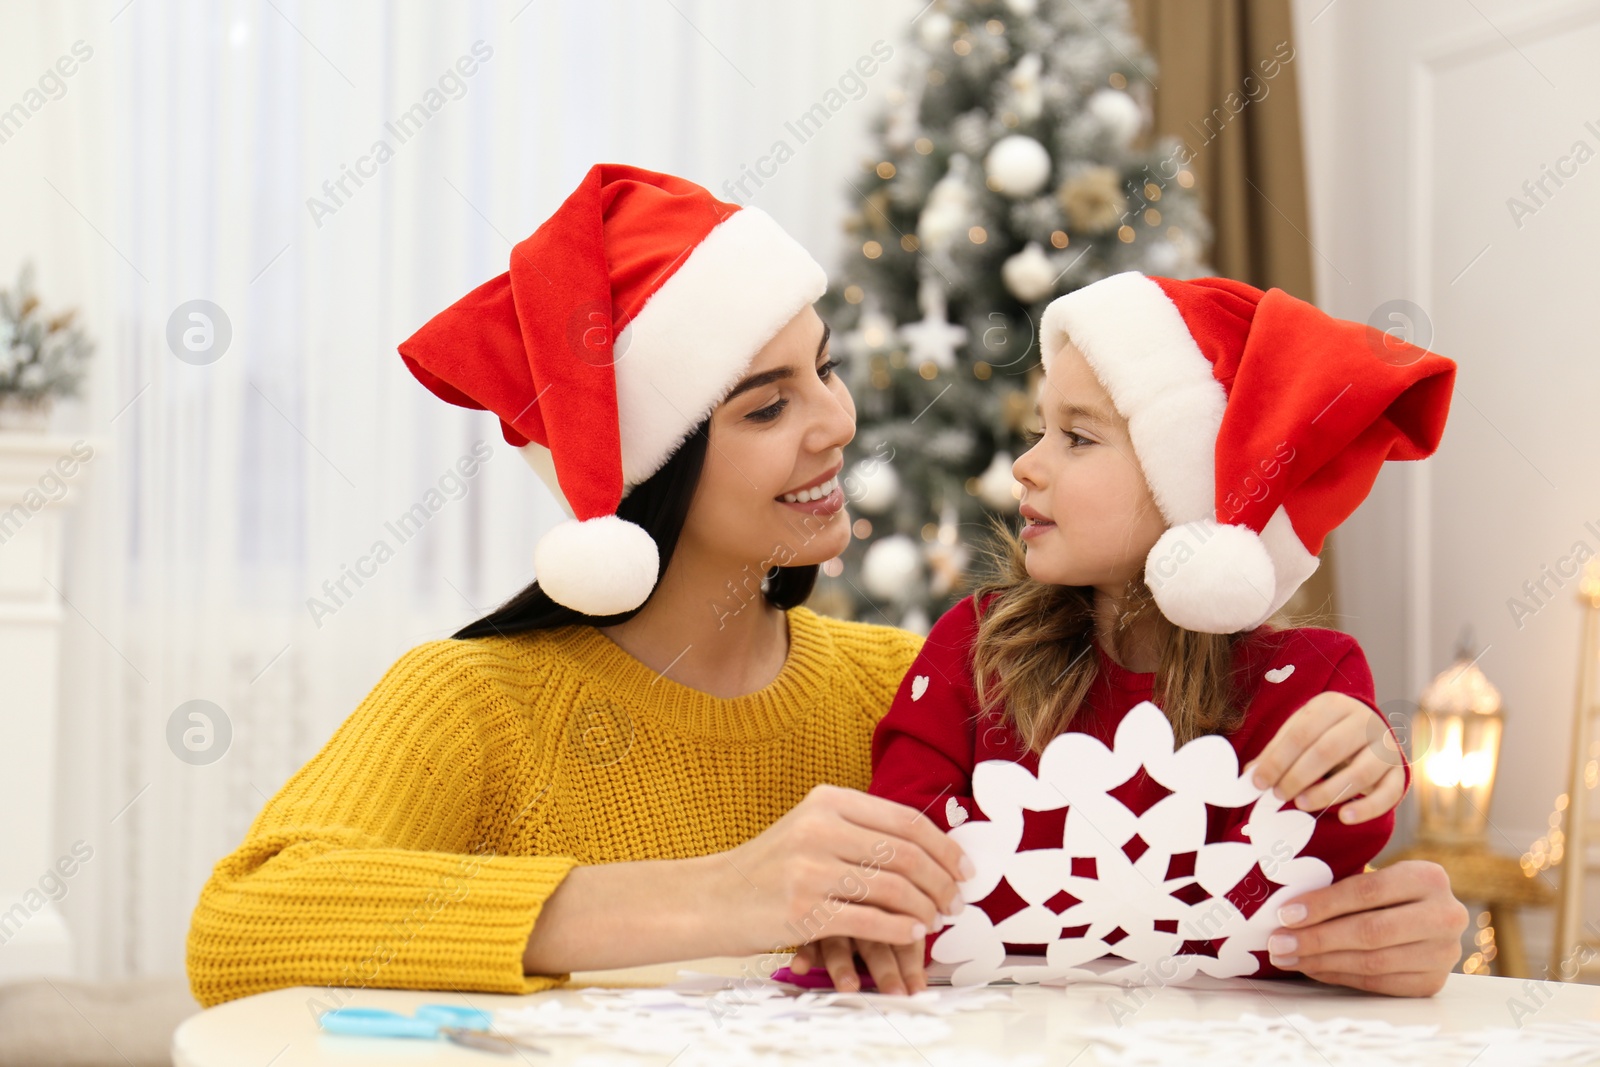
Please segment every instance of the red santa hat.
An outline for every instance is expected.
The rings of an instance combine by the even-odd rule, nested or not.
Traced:
[[[660,468],[741,377],[756,353],[827,287],[826,272],[762,210],[719,201],[701,186],[680,178],[625,165],[596,164],[550,219],[512,249],[509,269],[440,312],[398,348],[406,366],[431,392],[450,403],[498,414],[503,435],[541,476],[570,517],[543,535],[534,550],[535,578],[552,600],[592,616],[615,615],[642,605],[656,584],[660,565],[657,547],[644,529],[615,515],[622,497]]]
[[[1042,315],[1041,346],[1045,369],[1068,342],[1080,350],[1124,419],[1150,490],[1169,528],[1148,554],[1143,576],[1164,616],[1182,628],[1227,634],[1252,629],[1266,621],[1316,569],[1325,536],[1361,504],[1385,460],[1423,460],[1438,447],[1453,392],[1454,362],[1359,323],[1338,320],[1278,289],[1264,291],[1222,277],[1175,281],[1127,271],[1055,299]]]

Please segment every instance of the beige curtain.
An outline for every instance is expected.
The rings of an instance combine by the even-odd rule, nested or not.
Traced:
[[[1215,230],[1208,258],[1218,273],[1264,288],[1277,287],[1308,301],[1314,299],[1307,201],[1291,14],[1288,0],[1131,0],[1135,24],[1158,66],[1151,76],[1155,134],[1184,142],[1197,193]],[[1321,566],[1286,605],[1285,612],[1321,625],[1336,626],[1330,541],[1323,549]]]

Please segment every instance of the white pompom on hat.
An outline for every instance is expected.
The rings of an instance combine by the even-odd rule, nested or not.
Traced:
[[[659,550],[646,530],[615,515],[625,494],[657,472],[737,382],[759,350],[827,288],[826,272],[762,210],[721,201],[692,181],[625,165],[597,163],[551,218],[511,250],[510,268],[435,316],[398,348],[406,366],[432,393],[450,403],[498,414],[503,435],[541,476],[569,516],[539,539],[534,552],[535,578],[552,601],[599,618],[628,612],[646,602],[660,575]]]
[[[1041,348],[1045,370],[1068,343],[1078,348],[1122,416],[1152,495],[1169,527],[1147,555],[1143,577],[1164,617],[1184,629],[1213,633],[1245,632],[1266,622],[1317,568],[1325,536],[1361,504],[1385,460],[1419,460],[1435,452],[1443,433],[1456,369],[1453,361],[1358,323],[1336,319],[1287,293],[1222,278],[1179,280],[1147,276],[1135,271],[1114,275],[1053,300],[1042,317]]]

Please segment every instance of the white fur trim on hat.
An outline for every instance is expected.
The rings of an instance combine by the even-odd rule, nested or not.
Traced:
[[[571,519],[560,522],[540,539],[534,550],[535,579],[551,600],[590,616],[609,616],[632,610],[645,602],[657,582],[660,557],[655,542],[642,527],[614,515],[581,521]]]
[[[1205,519],[1172,526],[1160,537],[1147,556],[1144,577],[1162,614],[1176,625],[1192,631],[1224,634],[1253,629],[1271,615],[1277,592],[1275,566],[1262,539],[1249,527],[1222,524]]]
[[[1286,510],[1281,505],[1275,511],[1262,530],[1260,537],[1275,567],[1276,589],[1269,611],[1259,620],[1258,625],[1280,609],[1300,586],[1315,572],[1320,563],[1319,557],[1308,550],[1294,528]]]
[[[1130,438],[1155,501],[1169,523],[1178,524],[1215,517],[1215,447],[1227,401],[1225,388],[1214,378],[1211,363],[1200,350],[1179,311],[1156,282],[1138,272],[1123,272],[1060,297],[1048,304],[1041,321],[1041,358],[1047,372],[1055,355],[1070,341],[1080,350],[1128,425]]]
[[[826,292],[827,274],[808,252],[760,208],[743,207],[715,227],[661,285],[617,338],[614,346],[624,485],[630,486],[643,482],[666,462],[696,425],[727,395],[757,352],[802,310]]]

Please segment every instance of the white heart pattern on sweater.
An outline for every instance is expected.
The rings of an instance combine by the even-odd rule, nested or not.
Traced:
[[[929,677],[925,675],[918,675],[913,678],[911,690],[911,698],[914,702],[919,700],[926,693],[929,683]]]
[[[1265,678],[1268,682],[1276,684],[1284,681],[1290,677],[1295,671],[1295,665],[1290,664],[1282,667],[1266,671]]]
[[[945,809],[945,814],[948,825],[952,828],[960,825],[968,819],[968,813],[956,797],[949,797]]]

